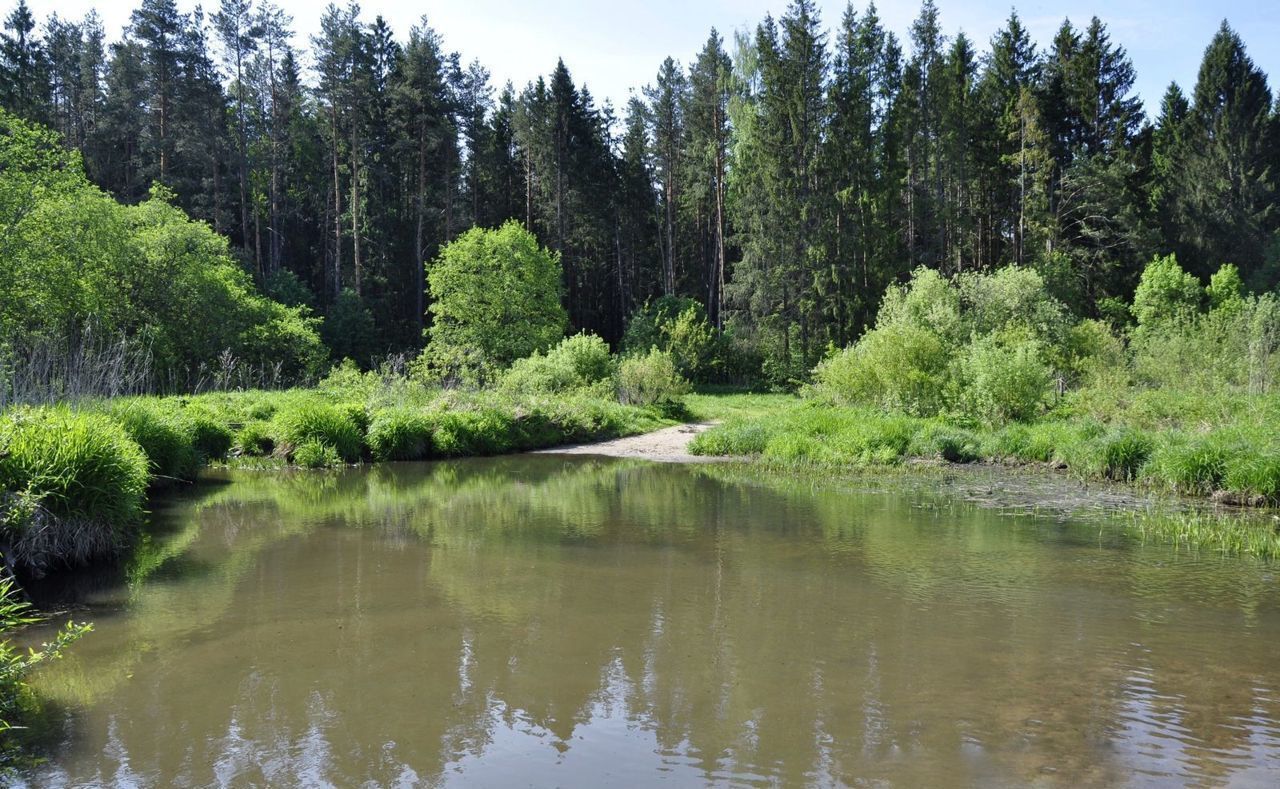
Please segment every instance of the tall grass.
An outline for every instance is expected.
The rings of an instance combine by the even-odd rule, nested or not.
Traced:
[[[9,561],[38,570],[59,562],[80,562],[116,549],[141,517],[143,501],[149,477],[147,457],[121,425],[103,414],[72,411],[66,407],[20,409],[0,417],[0,538]]]

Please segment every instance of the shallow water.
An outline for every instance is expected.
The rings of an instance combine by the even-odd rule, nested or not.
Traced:
[[[1137,544],[1110,528],[976,507],[913,485],[888,493],[761,479],[722,468],[540,456],[292,474],[235,473],[164,503],[153,517],[160,531],[122,571],[65,577],[39,591],[48,598],[85,605],[96,630],[36,679],[59,722],[49,764],[26,780],[32,785],[577,786],[827,785],[980,786],[1182,785],[1276,786],[1280,783],[1280,573],[1266,564]]]

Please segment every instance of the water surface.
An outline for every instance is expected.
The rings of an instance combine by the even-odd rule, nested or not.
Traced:
[[[876,492],[754,478],[724,468],[539,456],[290,474],[237,472],[162,504],[154,516],[159,532],[120,573],[79,574],[40,591],[83,605],[96,630],[37,678],[60,723],[49,764],[27,779],[33,786],[354,786],[855,785],[952,786],[1280,785],[1280,583],[1269,565],[1137,544],[1110,528],[974,507],[917,486]]]

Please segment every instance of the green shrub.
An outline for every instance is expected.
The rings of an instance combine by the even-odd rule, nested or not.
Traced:
[[[565,339],[545,354],[535,351],[533,355],[516,361],[500,380],[499,389],[515,394],[555,394],[588,387],[612,379],[616,366],[607,344],[597,336],[583,333]]]
[[[299,466],[312,469],[329,468],[341,465],[343,460],[338,450],[326,443],[313,439],[308,439],[296,447],[292,455],[294,463]]]
[[[653,347],[671,353],[680,374],[689,379],[702,382],[721,380],[730,372],[732,350],[728,338],[718,335],[708,319],[705,308],[697,300],[684,297],[664,296],[640,308],[629,320],[621,343],[622,353],[626,355],[640,354]]]
[[[938,335],[928,330],[901,323],[895,323],[869,331],[858,343],[823,362],[815,371],[814,394],[839,404],[863,404],[920,416],[932,416],[945,407],[944,395],[951,352]]]
[[[625,357],[619,365],[617,377],[617,390],[620,403],[631,405],[657,405],[678,403],[681,397],[689,391],[689,383],[678,373],[672,355],[652,347],[648,353]]]
[[[473,228],[447,244],[428,268],[429,289],[432,297],[430,339],[422,358],[427,376],[443,380],[461,380],[491,367],[500,368],[553,345],[563,337],[568,318],[561,304],[562,267],[559,255],[539,246],[536,237],[513,220],[496,229]]]
[[[347,406],[338,406],[304,400],[282,404],[273,421],[273,429],[277,452],[282,449],[295,451],[305,443],[317,442],[332,448],[344,462],[358,462],[362,451],[362,435],[353,409]]]
[[[419,460],[429,457],[433,449],[432,435],[435,426],[433,420],[423,412],[405,409],[390,409],[376,413],[370,425],[367,440],[373,459],[377,461],[406,460]]]
[[[179,414],[174,402],[145,398],[120,401],[109,408],[110,415],[119,422],[148,457],[152,478],[162,480],[193,480],[199,471],[201,458],[195,444],[194,432],[190,423]]]
[[[1002,424],[1009,421],[1026,421],[1037,415],[1049,397],[1053,379],[1052,372],[1042,359],[1043,347],[1038,340],[1016,335],[992,335],[980,338],[970,344],[960,362],[961,403],[966,413],[989,424]]]
[[[1197,313],[1204,295],[1196,278],[1182,269],[1178,263],[1175,255],[1153,258],[1144,269],[1134,295],[1132,310],[1140,331],[1147,331],[1171,321],[1178,322],[1188,320]]]

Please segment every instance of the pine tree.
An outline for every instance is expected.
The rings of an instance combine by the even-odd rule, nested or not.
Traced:
[[[247,62],[256,49],[263,30],[254,14],[251,0],[221,0],[219,11],[211,19],[222,45],[224,62],[231,76],[230,92],[234,109],[234,132],[236,143],[236,166],[239,194],[240,241],[246,249],[250,249],[250,181],[249,141],[250,135],[249,120],[250,89],[246,75]],[[260,236],[254,233],[254,249],[257,268],[262,271],[262,262]]]
[[[35,33],[35,20],[25,0],[20,0],[4,21],[4,32],[0,34],[0,105],[23,118],[42,123],[48,119],[50,107],[50,75],[48,59],[44,44]]]
[[[687,175],[683,178],[685,198],[684,213],[690,215],[698,236],[695,246],[702,259],[701,272],[709,319],[718,327],[722,327],[723,302],[727,264],[727,234],[726,181],[731,130],[728,120],[732,64],[717,30],[713,29],[690,71],[688,102],[686,112],[687,144],[684,158]]]
[[[1246,53],[1240,37],[1224,22],[1205,52],[1187,116],[1180,126],[1170,189],[1176,226],[1175,248],[1180,265],[1204,279],[1224,263],[1234,263],[1248,280],[1263,264],[1265,246],[1280,217],[1275,206],[1277,196],[1276,141],[1272,110],[1272,97],[1265,77]]]
[[[655,174],[661,186],[661,208],[663,215],[662,278],[664,295],[674,295],[681,267],[677,258],[680,245],[677,240],[677,205],[681,198],[681,183],[686,129],[684,115],[688,97],[688,84],[681,67],[669,56],[661,66],[653,86],[646,87],[644,92],[648,102],[647,113],[649,121]]]

